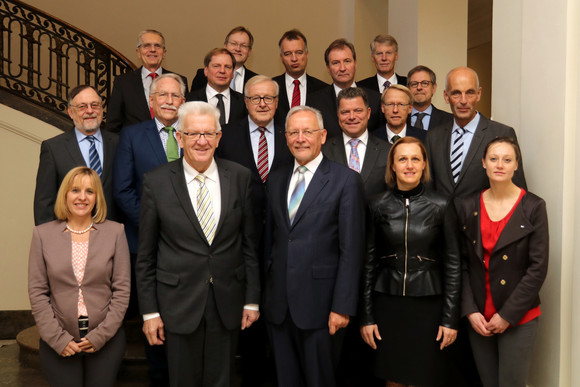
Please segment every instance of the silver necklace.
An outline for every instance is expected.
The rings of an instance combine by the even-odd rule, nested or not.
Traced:
[[[77,234],[83,234],[87,232],[93,227],[93,223],[91,221],[91,223],[88,228],[87,228],[83,230],[75,230],[71,228],[68,224],[66,224],[66,228],[71,232]]]

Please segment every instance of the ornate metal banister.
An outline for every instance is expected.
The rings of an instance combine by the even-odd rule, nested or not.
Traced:
[[[136,66],[124,56],[103,42],[59,19],[17,0],[0,0],[0,32],[3,36],[0,40],[0,88],[10,93],[26,99],[68,118],[66,97],[69,89],[80,84],[88,84],[94,86],[102,97],[106,107],[113,85],[113,81],[116,76],[136,68]]]

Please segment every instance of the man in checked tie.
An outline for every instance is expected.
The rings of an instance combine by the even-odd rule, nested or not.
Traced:
[[[456,206],[459,198],[489,187],[489,180],[483,168],[482,161],[484,148],[493,138],[504,136],[511,137],[518,141],[515,132],[512,128],[500,123],[490,120],[479,113],[476,108],[482,93],[477,73],[469,67],[459,67],[452,70],[447,74],[444,97],[453,112],[454,120],[429,130],[426,142],[431,175],[432,187],[443,194],[456,199]],[[523,164],[521,160],[513,178],[514,183],[521,187],[526,188]]]
[[[327,140],[320,111],[306,106],[297,106],[289,111],[286,126],[287,144],[294,157],[293,164],[272,173],[269,178],[269,212],[268,231],[272,233],[270,252],[267,256],[264,309],[269,329],[280,387],[309,386],[332,387],[336,385],[336,372],[345,329],[351,317],[356,313],[361,265],[364,253],[364,192],[360,175],[352,169],[329,160],[321,152],[321,146]]]
[[[251,326],[259,317],[260,285],[252,202],[252,178],[249,170],[233,162],[213,157],[221,138],[218,109],[205,102],[187,102],[179,108],[177,139],[184,156],[147,173],[143,182],[136,277],[140,309],[144,319],[143,330],[152,346],[166,343],[170,386],[205,386],[228,387],[238,332]]]
[[[100,128],[103,117],[102,99],[93,87],[86,85],[80,85],[70,90],[68,97],[68,113],[74,123],[74,127],[57,136],[42,142],[34,199],[34,220],[37,225],[56,219],[54,212],[54,203],[61,183],[65,175],[73,168],[79,166],[88,166],[99,173],[103,186],[107,207],[107,219],[116,220],[118,212],[112,196],[112,179],[113,161],[119,137],[114,133],[102,132]]]

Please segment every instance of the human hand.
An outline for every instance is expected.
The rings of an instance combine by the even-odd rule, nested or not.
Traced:
[[[438,334],[436,338],[436,341],[441,341],[440,348],[442,351],[445,347],[449,346],[456,340],[457,336],[457,330],[455,329],[448,328],[440,325],[438,330]]]
[[[96,351],[96,349],[90,341],[85,337],[81,339],[81,340],[78,344],[79,348],[84,352],[92,353]]]
[[[490,320],[486,325],[486,329],[491,332],[495,334],[500,334],[504,332],[510,325],[507,321],[502,318],[498,313],[495,313]]]
[[[494,334],[488,330],[487,326],[487,322],[482,314],[477,312],[467,315],[468,319],[472,327],[476,332],[482,336],[490,337]]]
[[[331,311],[329,317],[328,325],[329,327],[329,331],[330,335],[334,335],[339,329],[344,328],[348,325],[349,321],[349,315],[345,315],[337,313]]]
[[[67,345],[63,351],[62,350],[61,356],[65,357],[69,357],[74,355],[77,353],[81,352],[81,349],[77,343],[73,340],[71,340]]]
[[[143,325],[143,331],[145,334],[150,345],[163,345],[165,340],[164,329],[164,325],[161,317],[156,317],[145,321]]]
[[[380,336],[377,324],[372,324],[374,325],[366,325],[361,327],[360,330],[361,335],[363,339],[371,348],[376,350],[377,346],[375,342],[375,336],[377,340],[382,340],[381,336]]]
[[[242,320],[241,325],[241,330],[243,330],[250,327],[253,323],[259,319],[260,313],[259,311],[252,310],[248,309],[244,309],[243,312]]]

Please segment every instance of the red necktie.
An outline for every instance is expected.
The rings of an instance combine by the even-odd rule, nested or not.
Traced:
[[[294,87],[292,99],[291,108],[301,105],[300,104],[301,97],[300,92],[300,81],[298,80],[294,80],[293,83],[294,83]]]
[[[259,127],[260,134],[259,141],[258,158],[257,167],[262,181],[265,182],[268,176],[269,169],[268,158],[268,147],[265,135],[265,127]]]
[[[157,73],[153,72],[148,75],[148,76],[152,78],[152,80],[155,80],[158,75]],[[150,105],[149,109],[152,120],[155,116],[154,112],[152,107]]]

